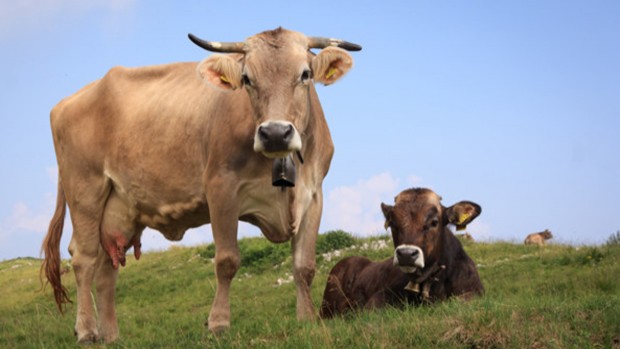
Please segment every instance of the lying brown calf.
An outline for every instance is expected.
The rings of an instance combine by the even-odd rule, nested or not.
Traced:
[[[382,307],[386,305],[399,305],[406,302],[414,304],[430,303],[456,296],[466,299],[485,293],[474,263],[464,250],[461,244],[447,226],[450,222],[461,230],[481,213],[481,207],[473,202],[463,201],[447,208],[440,204],[441,197],[428,189],[419,188],[403,191],[395,198],[395,206],[380,204],[386,220],[386,227],[390,227],[395,248],[394,257],[381,262],[374,262],[364,257],[348,257],[336,264],[330,273],[324,293],[320,314],[322,318],[329,318],[353,309]]]

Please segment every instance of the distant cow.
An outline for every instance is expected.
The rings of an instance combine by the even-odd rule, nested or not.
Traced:
[[[456,237],[460,239],[465,241],[469,241],[473,242],[474,240],[473,236],[467,232],[466,232],[462,234],[455,234]]]
[[[360,46],[340,40],[308,36],[279,28],[255,35],[242,42],[207,42],[190,34],[190,39],[203,49],[222,53],[213,55],[200,62],[178,63],[137,68],[114,67],[107,74],[56,105],[51,112],[51,124],[59,171],[57,205],[43,247],[45,257],[42,268],[53,289],[59,309],[69,300],[67,289],[61,284],[59,248],[67,205],[70,211],[73,229],[69,246],[77,287],[77,315],[75,331],[79,342],[114,341],[119,335],[114,299],[118,268],[126,263],[126,250],[133,247],[136,259],[140,257],[140,237],[145,226],[158,230],[169,240],[180,240],[188,229],[211,223],[216,248],[214,260],[217,284],[208,321],[209,330],[218,332],[230,326],[229,288],[240,265],[240,253],[237,241],[238,221],[244,221],[259,227],[267,239],[273,242],[291,241],[298,319],[314,319],[315,313],[310,291],[315,271],[315,244],[322,211],[322,182],[329,169],[334,147],[314,83],[333,84],[352,68],[353,58],[344,50],[361,50]],[[290,188],[272,186],[275,170],[286,160],[285,172],[296,173],[296,183]],[[322,49],[315,54],[310,49]]]
[[[542,232],[533,233],[528,235],[524,240],[524,244],[528,245],[532,244],[540,246],[544,246],[545,245],[545,241],[550,239],[553,238],[553,234],[547,229]]]
[[[322,318],[329,318],[353,309],[382,307],[386,305],[397,305],[407,302],[413,304],[430,303],[456,296],[467,299],[485,292],[474,263],[464,250],[461,244],[447,226],[450,222],[461,230],[481,213],[481,207],[473,202],[463,201],[447,208],[440,203],[441,197],[429,189],[419,188],[402,191],[395,199],[395,206],[390,206],[382,203],[381,207],[386,220],[386,227],[390,227],[395,248],[394,257],[381,262],[374,262],[364,257],[355,256],[344,259],[334,266],[328,277],[320,313]]]

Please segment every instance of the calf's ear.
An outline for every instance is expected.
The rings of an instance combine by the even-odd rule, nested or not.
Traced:
[[[481,207],[477,204],[473,202],[467,201],[461,201],[448,208],[444,211],[446,216],[447,221],[455,225],[458,231],[465,229],[467,225],[475,219],[481,212]]]
[[[231,54],[214,54],[200,62],[197,68],[197,72],[204,81],[217,88],[223,90],[235,90],[241,86],[242,68],[239,59],[241,55]]]
[[[386,220],[384,226],[386,230],[387,230],[391,223],[391,219],[393,206],[387,205],[383,203],[381,203],[381,208],[384,216]]]
[[[337,81],[351,69],[353,62],[351,55],[344,50],[339,48],[330,46],[324,49],[315,56],[312,60],[312,68],[314,80],[325,85],[329,85]]]

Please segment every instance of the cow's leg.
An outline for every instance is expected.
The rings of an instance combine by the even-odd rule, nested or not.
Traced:
[[[344,312],[345,305],[349,304],[342,285],[341,280],[337,274],[337,265],[328,276],[326,285],[320,310],[320,317],[324,319],[331,318]]]
[[[74,177],[66,176],[63,180],[64,187],[71,216],[73,231],[69,248],[72,259],[72,263],[76,280],[77,296],[77,311],[75,331],[79,343],[89,343],[96,342],[99,338],[93,301],[91,292],[97,265],[97,260],[100,247],[100,226],[106,199],[110,191],[109,183],[105,179],[98,176],[87,176]]]
[[[97,264],[97,257],[99,249],[99,219],[95,220],[77,210],[72,210],[71,214],[73,225],[73,233],[69,249],[72,256],[72,263],[76,280],[77,288],[77,313],[75,329],[76,335],[79,343],[91,343],[95,342],[99,339],[96,323],[94,308],[92,299],[91,290]]]
[[[232,280],[236,273],[240,265],[240,255],[237,240],[238,217],[234,214],[236,210],[230,207],[226,207],[225,203],[221,202],[217,207],[210,206],[214,243],[216,248],[215,255],[215,269],[217,282],[216,293],[208,319],[208,327],[211,332],[218,333],[230,327],[230,312],[229,291]]]
[[[117,339],[119,335],[117,320],[115,310],[115,287],[118,274],[118,268],[125,265],[127,250],[133,246],[136,259],[140,258],[140,239],[143,227],[138,227],[135,223],[135,216],[131,214],[130,206],[117,192],[112,191],[107,199],[101,225],[101,233],[100,238],[101,246],[99,253],[96,277],[96,285],[97,295],[96,300],[99,318],[99,326],[101,338],[107,343],[111,342]]]
[[[296,286],[297,304],[296,308],[297,318],[300,320],[310,320],[315,319],[316,315],[311,296],[311,287],[315,274],[316,261],[315,250],[322,209],[322,198],[320,190],[314,198],[313,203],[306,211],[298,232],[292,239],[293,265],[293,274]]]
[[[296,311],[298,320],[310,320],[314,319],[316,315],[311,297],[311,287],[315,272],[315,250],[316,236],[319,231],[313,230],[305,230],[298,233],[293,239],[293,274],[296,286],[297,304]]]
[[[115,310],[115,287],[118,274],[118,269],[114,268],[110,257],[103,248],[99,248],[96,275],[96,302],[99,319],[99,326],[101,339],[107,343],[115,341],[119,336],[117,320]]]

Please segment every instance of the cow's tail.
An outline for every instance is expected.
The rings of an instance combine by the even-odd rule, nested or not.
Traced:
[[[60,312],[64,314],[64,309],[63,305],[66,303],[71,303],[67,289],[61,284],[61,269],[60,246],[66,211],[66,200],[64,191],[62,187],[60,178],[59,177],[56,208],[48,229],[48,232],[42,244],[41,253],[45,255],[41,267],[41,279],[44,272],[46,277],[53,290],[56,303]]]

